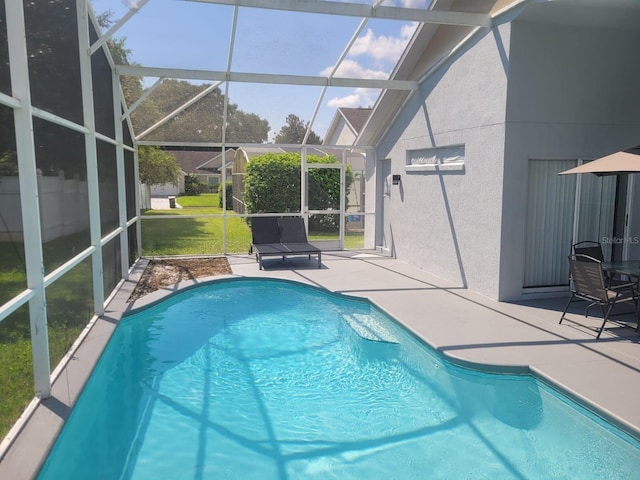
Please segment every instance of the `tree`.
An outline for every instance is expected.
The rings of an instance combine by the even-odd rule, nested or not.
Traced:
[[[275,137],[275,143],[286,144],[300,144],[303,142],[309,123],[309,122],[304,123],[300,118],[293,114],[288,114],[286,121],[286,125],[282,127],[279,133]],[[322,144],[322,139],[311,129],[306,144],[315,145]]]
[[[219,88],[215,88],[197,102],[186,109],[178,113],[169,121],[145,137],[148,140],[194,141],[222,141],[222,130],[225,96]],[[205,89],[208,85],[196,85],[183,80],[165,79],[142,104],[149,102],[153,103],[158,111],[158,116],[147,125],[135,125],[137,131],[141,132],[153,123],[163,118]],[[226,141],[249,143],[263,143],[267,141],[270,127],[268,121],[255,114],[247,113],[239,109],[237,104],[229,103],[227,107],[227,118]]]
[[[268,139],[268,133],[270,129],[268,121],[260,117],[256,114],[248,113],[238,109],[236,104],[233,104],[233,111],[231,115],[228,115],[228,124],[226,134],[226,140],[231,142],[254,143],[265,143]]]
[[[139,162],[139,172],[140,182],[148,186],[161,185],[167,183],[177,184],[180,168],[173,155],[164,151],[157,147],[147,146],[141,146],[138,148]]]
[[[219,88],[215,88],[199,101],[177,114],[167,122],[145,136],[144,140],[158,140],[191,142],[208,141],[221,142],[225,96]],[[134,131],[139,134],[206,89],[208,85],[198,85],[183,80],[165,79],[131,114]],[[257,115],[239,110],[238,105],[229,102],[227,106],[227,120],[226,141],[246,143],[264,143],[268,140],[269,122]],[[121,83],[127,105],[132,105],[146,91],[140,77],[122,76]],[[126,37],[109,40],[108,45],[112,56],[116,64],[137,65],[130,60],[131,52],[125,45]],[[108,11],[98,16],[99,25],[104,28],[109,28],[112,23],[112,12]]]
[[[225,97],[220,88],[216,88],[193,105],[178,113],[166,123],[147,135],[144,140],[193,141],[222,141],[222,130]],[[184,80],[166,79],[130,114],[136,133],[142,132],[203,91],[208,85],[197,85]],[[229,103],[227,107],[227,140],[251,143],[263,143],[268,139],[269,125],[267,121],[254,114],[248,114],[238,109],[237,105]],[[130,105],[143,95],[145,89],[139,77],[122,77],[121,82],[127,104]],[[124,38],[111,40],[109,47],[116,63],[131,64],[129,58],[131,51],[124,46]]]
[[[134,127],[134,131],[141,132],[140,125],[152,125],[155,119],[161,118],[157,106],[152,102],[142,102],[131,114],[131,120]],[[126,47],[126,37],[118,38],[112,38],[107,41],[108,48],[116,65],[139,65],[130,60],[132,50]],[[140,98],[145,90],[141,78],[134,76],[121,76],[120,81],[126,105],[131,105],[139,98]],[[100,27],[106,30],[113,24],[112,16],[113,12],[109,10],[97,16]]]

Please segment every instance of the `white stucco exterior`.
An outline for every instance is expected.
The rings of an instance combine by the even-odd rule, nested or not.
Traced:
[[[495,36],[487,32],[465,52],[426,81],[411,99],[378,148],[378,159],[391,158],[392,174],[401,174],[401,184],[392,187],[390,219],[394,241],[392,249],[396,256],[440,276],[493,297],[497,296],[498,286],[500,231],[503,175],[502,162],[505,133],[504,114],[506,107],[507,76],[502,61],[502,45],[497,45]],[[444,172],[433,171],[405,172],[407,150],[449,145],[465,145],[464,169]],[[501,27],[501,31],[508,37],[508,27]]]
[[[391,187],[391,200],[383,215],[385,225],[378,228],[391,230],[393,245],[387,246],[396,257],[470,289],[500,300],[514,300],[526,297],[523,286],[527,207],[528,165],[530,159],[591,159],[640,143],[640,65],[637,60],[640,31],[636,28],[614,28],[607,22],[600,23],[599,8],[573,18],[574,7],[541,2],[522,9],[489,30],[480,31],[451,58],[428,76],[419,89],[406,103],[378,144],[377,158],[391,160],[391,174],[401,175],[401,183]],[[447,171],[430,170],[410,171],[405,170],[408,150],[464,145],[464,167]],[[629,197],[631,202],[640,205],[640,184]],[[637,222],[630,231],[638,231]]]
[[[640,43],[640,32],[620,29],[544,24],[521,21],[513,24],[507,116],[507,132],[504,157],[505,178],[504,193],[500,298],[506,299],[522,297],[523,262],[525,238],[526,200],[528,160],[536,158],[596,158],[618,150],[621,146],[631,146],[640,143],[640,92],[637,81],[640,75],[640,66],[637,61],[637,47]],[[635,201],[640,205],[640,199],[636,196]]]

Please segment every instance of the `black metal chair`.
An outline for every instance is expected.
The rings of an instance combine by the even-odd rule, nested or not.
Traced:
[[[591,302],[590,306],[597,305],[601,307],[603,315],[603,321],[596,338],[599,339],[601,334],[613,308],[616,304],[631,302],[638,320],[638,293],[633,282],[612,286],[607,285],[604,272],[601,265],[601,261],[593,257],[581,254],[569,255],[569,264],[572,281],[572,287],[571,296],[563,312],[559,322],[561,324],[565,317],[571,303],[576,299]]]
[[[595,259],[600,262],[604,262],[604,256],[601,243],[596,241],[582,241],[577,243],[573,244],[572,249],[574,255],[584,255]]]
[[[596,241],[582,241],[572,245],[573,255],[584,255],[584,258],[589,257],[595,259],[600,262],[605,262],[604,255],[601,243]],[[607,285],[612,286],[622,285],[628,283],[628,281],[613,277],[613,275],[605,271],[604,274]],[[585,261],[591,261],[590,259]]]

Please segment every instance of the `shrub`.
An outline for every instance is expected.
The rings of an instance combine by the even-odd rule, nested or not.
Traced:
[[[225,187],[226,193],[226,210],[232,210],[233,208],[232,195],[233,191],[232,186],[232,181],[226,181]],[[223,196],[222,190],[223,186],[221,183],[218,187],[219,207],[222,208],[223,204]]]
[[[189,174],[185,176],[185,195],[190,196],[195,196],[199,195],[205,191],[206,185],[202,183],[198,182],[197,176],[194,174]]]
[[[288,213],[300,211],[300,171],[301,165],[300,154],[296,153],[268,154],[254,157],[247,165],[244,198],[248,213]],[[308,178],[309,206],[310,210],[327,210],[331,209],[340,210],[340,171],[336,169],[310,169]],[[317,231],[334,231],[338,227],[339,215],[321,215],[310,219],[310,227]],[[334,156],[319,157],[310,155],[306,158],[308,163],[338,163]],[[347,166],[346,179],[346,190],[344,194],[348,195],[353,179],[351,168]]]

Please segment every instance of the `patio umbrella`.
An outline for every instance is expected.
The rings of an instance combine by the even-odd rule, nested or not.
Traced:
[[[588,173],[592,173],[599,176],[606,175],[612,175],[628,173],[636,173],[640,172],[640,145],[632,148],[614,153],[589,162],[565,171],[559,173],[562,175],[567,174]]]

